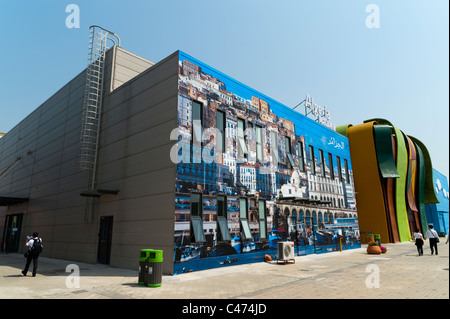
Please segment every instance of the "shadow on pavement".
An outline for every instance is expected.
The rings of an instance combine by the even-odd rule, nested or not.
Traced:
[[[137,278],[138,276],[138,271],[127,269],[116,268],[108,265],[100,264],[91,264],[45,257],[39,257],[38,262],[38,267],[37,274],[43,276],[66,276],[73,272],[74,268],[78,267],[80,277],[87,276],[115,276]],[[19,277],[23,276],[21,273],[25,266],[26,260],[22,254],[2,254],[0,257],[0,266],[5,266],[17,269],[17,275],[13,274],[14,270],[8,270],[0,277]],[[33,267],[33,263],[30,264],[30,271]]]

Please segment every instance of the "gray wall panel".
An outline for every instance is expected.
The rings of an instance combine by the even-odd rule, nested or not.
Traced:
[[[80,132],[85,80],[85,70],[79,74],[51,97],[0,140],[0,173],[19,156],[25,156],[28,150],[32,151],[29,157],[3,178],[0,178],[0,197],[12,194],[26,194],[31,198],[29,202],[7,208],[0,207],[0,224],[4,223],[5,215],[20,212],[24,213],[22,229],[27,232],[39,231],[46,243],[44,256],[86,262],[96,262],[98,243],[99,220],[101,216],[114,216],[111,262],[113,266],[136,268],[140,248],[164,249],[164,273],[172,273],[174,210],[174,199],[175,165],[170,162],[170,150],[175,141],[170,141],[170,132],[177,126],[178,52],[155,64],[121,48],[117,48],[115,59],[109,51],[105,69],[113,72],[113,76],[106,74],[101,133],[96,181],[97,188],[119,189],[119,195],[107,195],[93,200],[93,221],[86,221],[86,198],[79,195],[87,186],[87,172],[79,171]],[[109,84],[116,89],[109,93]],[[19,244],[23,248],[24,237]]]

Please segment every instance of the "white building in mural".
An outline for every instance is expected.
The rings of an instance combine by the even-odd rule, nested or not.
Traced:
[[[292,174],[290,182],[287,183],[283,185],[282,186],[278,194],[282,196],[280,197],[287,197],[306,198],[308,197],[307,192],[307,187],[305,186],[300,186],[300,175],[298,169],[295,169]]]

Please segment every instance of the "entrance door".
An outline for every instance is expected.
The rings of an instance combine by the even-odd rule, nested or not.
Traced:
[[[1,251],[7,253],[16,253],[18,252],[20,237],[21,227],[23,214],[16,214],[12,215],[6,215],[5,227],[4,231],[3,242],[1,246]]]
[[[112,234],[113,220],[113,216],[101,216],[99,234],[98,251],[98,255],[97,262],[103,264],[109,264],[110,262],[111,246]]]

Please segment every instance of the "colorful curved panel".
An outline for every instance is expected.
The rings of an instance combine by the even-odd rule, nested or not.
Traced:
[[[396,164],[398,173],[400,177],[396,181],[395,189],[396,207],[396,213],[400,242],[409,241],[411,237],[407,214],[406,199],[406,180],[408,164],[408,161],[406,145],[402,133],[398,128],[394,127],[395,134],[396,138],[397,150],[397,160]]]
[[[431,159],[427,150],[421,141],[406,135],[386,119],[377,118],[364,121],[364,124],[353,126],[351,124],[339,126],[338,132],[349,138],[350,148],[354,170],[358,212],[360,223],[362,229],[361,221],[369,223],[369,221],[378,223],[381,219],[379,214],[364,216],[365,212],[359,208],[373,204],[379,200],[378,187],[382,186],[385,218],[388,230],[390,242],[402,242],[410,240],[411,232],[418,228],[423,232],[427,227],[427,221],[424,209],[424,204],[437,202],[433,186]],[[376,158],[378,162],[378,169],[372,168],[373,160],[371,150],[372,145],[375,145]],[[353,160],[354,153],[358,160],[364,160],[365,164],[357,169]],[[366,172],[362,173],[358,170],[371,170],[374,169],[378,176],[372,175]],[[357,181],[357,175],[366,176],[366,181]],[[369,131],[369,126],[374,129],[371,135]],[[367,198],[366,193],[372,196]],[[372,183],[372,187],[366,184]]]
[[[408,164],[408,156],[405,141],[402,132],[390,122],[387,120],[378,118],[367,121],[376,121],[380,124],[388,125],[392,126],[394,130],[397,148],[396,155],[396,167],[400,178],[396,179],[395,192],[396,214],[400,241],[402,242],[410,240],[411,236],[407,214],[406,197],[406,180]]]
[[[392,136],[391,126],[385,125],[376,125],[373,127],[374,131],[374,139],[376,147],[377,159],[380,173],[382,178],[381,181],[383,189],[386,211],[387,224],[389,233],[389,242],[400,242],[399,238],[395,213],[395,198],[393,194],[395,179],[399,177],[395,162],[395,141]]]

